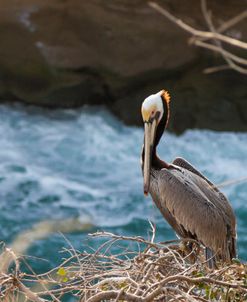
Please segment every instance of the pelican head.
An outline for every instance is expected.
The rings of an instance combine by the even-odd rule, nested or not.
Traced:
[[[144,124],[144,159],[143,157],[144,163],[143,169],[144,185],[144,194],[147,195],[149,191],[150,179],[150,170],[153,153],[154,147],[156,147],[158,143],[160,138],[162,135],[167,123],[169,116],[169,105],[170,97],[167,91],[163,90],[155,94],[151,95],[145,99],[142,105],[141,111]],[[157,135],[156,133],[159,127],[159,132]]]

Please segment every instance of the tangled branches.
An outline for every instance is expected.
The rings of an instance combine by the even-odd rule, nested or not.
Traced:
[[[11,250],[5,249],[4,253],[13,260],[14,264],[13,268],[7,271],[1,270],[0,275],[0,298],[6,301],[23,301],[28,300],[37,302],[52,301],[60,301],[66,293],[75,296],[78,301],[96,302],[101,301],[136,301],[140,302],[159,301],[245,301],[247,297],[247,266],[238,262],[225,266],[213,271],[208,269],[201,252],[202,247],[197,242],[188,240],[180,241],[176,240],[162,243],[154,243],[154,240],[148,241],[140,237],[133,237],[119,236],[111,233],[99,232],[89,235],[99,241],[103,241],[99,248],[90,253],[76,251],[72,247],[66,251],[70,254],[59,266],[44,274],[27,273],[21,272],[20,265],[21,259],[17,258]]]
[[[220,54],[226,63],[225,65],[208,68],[203,72],[210,73],[230,68],[238,72],[243,74],[247,74],[247,61],[246,57],[234,54],[232,50],[226,49],[225,45],[233,47],[246,53],[247,47],[247,43],[243,41],[233,38],[224,34],[223,33],[227,30],[246,18],[247,18],[247,10],[243,11],[238,15],[231,19],[225,22],[218,28],[214,26],[212,18],[211,13],[207,8],[206,0],[201,0],[201,4],[202,12],[204,19],[208,27],[208,31],[198,30],[187,24],[178,18],[174,16],[164,8],[155,2],[149,2],[149,6],[154,9],[169,20],[193,36],[190,39],[190,43],[195,45],[199,47],[205,48]]]

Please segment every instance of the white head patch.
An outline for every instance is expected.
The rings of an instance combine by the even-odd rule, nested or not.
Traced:
[[[156,113],[157,111],[161,112],[158,123],[160,121],[163,115],[164,111],[163,105],[163,101],[161,96],[163,92],[164,91],[160,91],[160,92],[151,95],[145,99],[142,105],[142,112],[147,112],[151,115]]]

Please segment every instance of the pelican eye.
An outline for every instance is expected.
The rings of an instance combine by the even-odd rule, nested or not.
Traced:
[[[160,111],[156,111],[154,118],[158,120],[160,116],[161,112]]]

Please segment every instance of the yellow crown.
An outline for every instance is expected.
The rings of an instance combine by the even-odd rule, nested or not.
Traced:
[[[162,94],[167,103],[169,104],[171,99],[170,96],[169,92],[165,90],[164,89]]]

